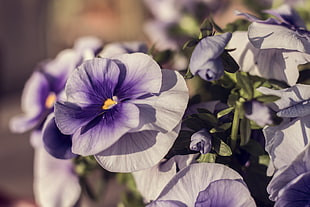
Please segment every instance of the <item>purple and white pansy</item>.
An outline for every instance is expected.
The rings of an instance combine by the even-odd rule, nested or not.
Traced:
[[[254,207],[256,205],[246,185],[243,181],[241,176],[235,171],[224,165],[213,163],[194,163],[183,169],[176,174],[166,186],[156,200],[147,205],[148,207],[177,206],[193,206],[197,207],[202,206],[224,206],[231,207],[235,206]]]
[[[72,135],[72,152],[83,156],[94,155],[101,166],[108,170],[124,172],[140,170],[153,166],[160,161],[169,150],[177,136],[180,126],[180,121],[187,105],[188,96],[187,87],[183,78],[176,72],[168,70],[161,70],[159,66],[150,56],[140,53],[117,55],[117,59],[97,58],[86,61],[75,70],[67,82],[66,88],[67,100],[63,102],[57,102],[55,106],[55,119],[57,126],[63,134]]]

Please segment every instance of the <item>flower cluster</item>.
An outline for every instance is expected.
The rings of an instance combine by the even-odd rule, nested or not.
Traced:
[[[265,20],[244,12],[235,11],[242,18],[222,29],[215,23],[210,14],[220,8],[217,1],[190,0],[174,1],[160,1],[144,0],[154,18],[146,22],[145,31],[152,43],[151,47],[141,41],[104,44],[98,38],[90,37],[77,40],[72,49],[63,50],[55,59],[41,62],[26,84],[23,92],[22,103],[23,114],[12,118],[10,125],[13,132],[22,133],[31,130],[31,141],[35,150],[35,193],[37,201],[41,206],[76,206],[80,204],[80,197],[85,186],[90,197],[94,197],[87,182],[91,177],[91,172],[98,170],[106,175],[111,172],[127,184],[135,181],[130,196],[135,195],[135,200],[124,199],[121,205],[154,207],[165,206],[306,206],[310,205],[310,148],[309,144],[310,128],[310,34],[304,21],[293,7],[285,4],[275,9],[264,10],[262,18],[267,14],[272,16]],[[248,25],[247,31],[243,30],[244,24]]]

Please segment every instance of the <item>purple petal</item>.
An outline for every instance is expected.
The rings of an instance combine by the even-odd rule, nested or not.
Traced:
[[[81,53],[82,53],[87,50],[90,50],[94,52],[100,48],[101,46],[102,48],[102,42],[99,38],[92,36],[84,36],[86,37],[81,37],[79,38],[75,41],[73,49],[78,52]]]
[[[137,107],[133,104],[127,103],[122,103],[121,105],[117,105],[110,111],[108,111],[101,116],[96,117],[93,121],[89,123],[75,132],[72,138],[72,151],[77,154],[85,156],[86,155],[93,155],[98,153],[108,148],[116,142],[126,133],[132,128],[137,127],[139,122],[139,111]]]
[[[310,172],[308,172],[300,175],[289,183],[281,190],[279,198],[276,202],[275,207],[289,206],[300,207],[309,206],[310,204],[310,196],[309,198],[310,192]]]
[[[207,188],[199,193],[197,199],[195,203],[195,207],[214,206],[227,206],[250,207],[256,207],[255,203],[247,187],[242,180],[221,179],[211,182]]]
[[[62,134],[56,125],[55,120],[54,114],[51,114],[47,119],[44,126],[43,131],[43,138],[44,146],[48,153],[49,153],[56,158],[61,159],[70,159],[77,156],[77,155],[72,153],[71,149],[72,145],[71,136]]]
[[[23,90],[21,107],[24,114],[14,117],[10,122],[10,129],[14,132],[22,133],[32,128],[41,122],[45,115],[46,108],[45,103],[50,91],[50,88],[47,80],[43,74],[37,71],[35,71],[31,76],[29,80],[26,82],[24,90]]]
[[[167,200],[163,201],[164,200],[158,200],[160,201],[155,201],[147,205],[146,207],[188,207],[185,204],[178,201],[171,200]]]
[[[121,62],[126,68],[126,76],[117,90],[116,88],[115,94],[118,98],[123,99],[122,95],[126,93],[127,98],[135,99],[148,94],[158,93],[160,90],[162,82],[162,75],[161,70],[158,64],[148,55],[141,53],[134,53],[130,54],[125,54],[117,56],[117,60],[121,61]]]
[[[115,43],[107,44],[104,48],[99,54],[98,56],[105,58],[110,58],[115,57],[122,54],[133,53],[138,52],[147,53],[148,49],[146,44],[142,42],[136,41],[135,42],[131,42]]]
[[[119,80],[119,76],[120,72],[119,66],[113,61],[108,59],[100,58],[96,58],[91,60],[86,61],[75,70],[68,80],[66,87],[66,92],[68,101],[79,105],[80,106],[87,106],[91,104],[100,104],[102,105],[105,100],[112,97],[116,86]]]
[[[266,125],[270,125],[273,123],[270,109],[265,105],[257,101],[253,100],[254,101],[249,101],[244,103],[243,107],[244,107],[245,116],[249,119],[253,121],[262,127]]]
[[[231,39],[232,35],[231,33],[225,33],[221,35],[211,36],[206,37],[199,42],[195,48],[192,54],[190,61],[189,67],[192,73],[196,75],[199,74],[200,77],[206,80],[214,80],[219,78],[223,73],[224,68],[221,61],[220,56],[223,52],[229,40]]]
[[[106,150],[96,155],[95,156],[98,163],[104,168],[110,171],[115,172],[132,172],[149,168],[159,163],[162,158],[166,155],[172,146],[177,136],[180,129],[180,124],[174,130],[167,133],[161,133],[157,131],[150,131],[150,130],[133,133],[128,133],[119,139],[116,143]]]
[[[310,165],[308,161],[308,159],[310,155],[310,149],[309,144],[303,151],[298,154],[298,156],[295,156],[293,161],[287,163],[287,165],[278,171],[276,173],[267,187],[267,190],[270,195],[270,199],[273,200],[277,200],[280,196],[280,191],[288,185],[288,183],[292,181],[300,175],[306,173],[310,171]]]
[[[55,119],[57,126],[62,133],[68,135],[70,135],[74,133],[80,128],[85,125],[96,117],[98,116],[100,110],[100,106],[98,106],[94,105],[87,108],[82,108],[74,104],[67,102],[63,103],[59,102],[56,102],[54,112],[55,110]]]

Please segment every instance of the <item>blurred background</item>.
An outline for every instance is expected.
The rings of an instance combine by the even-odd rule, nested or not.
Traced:
[[[1,99],[0,106],[1,125],[0,164],[0,202],[4,194],[10,197],[33,200],[32,183],[33,151],[29,142],[29,134],[12,134],[8,128],[8,120],[13,116],[21,113],[20,104],[20,99],[23,87],[26,81],[30,76],[36,64],[40,61],[49,58],[54,58],[62,49],[71,48],[75,39],[81,36],[92,35],[99,37],[105,42],[140,40],[148,41],[143,32],[143,22],[150,16],[142,0],[23,0],[0,0],[0,95]],[[236,8],[245,12],[251,5],[251,1],[231,0],[221,0],[214,14],[214,19],[221,26],[233,21],[237,18],[233,12]],[[116,193],[109,195],[111,202],[104,206],[113,206],[118,198]],[[259,1],[267,7],[270,6],[270,1]],[[113,185],[111,192],[120,190],[117,185]]]

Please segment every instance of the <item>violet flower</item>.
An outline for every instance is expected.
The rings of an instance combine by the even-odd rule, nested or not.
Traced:
[[[74,71],[68,81],[66,87],[67,102],[57,102],[55,106],[55,119],[57,126],[63,134],[72,135],[72,152],[83,156],[94,155],[101,166],[106,169],[112,171],[124,172],[140,170],[153,166],[161,160],[173,144],[179,131],[181,119],[187,105],[188,95],[186,84],[181,75],[173,71],[160,69],[159,65],[149,56],[141,53],[119,55],[116,59],[96,58],[85,62]]]
[[[253,22],[248,29],[248,36],[250,41],[256,48],[265,49],[275,48],[282,49],[295,50],[306,53],[310,54],[310,32],[306,28],[305,24],[297,13],[289,5],[283,5],[275,10],[267,10],[264,12],[272,15],[277,18],[270,18],[266,20],[261,20],[249,14],[238,12],[236,14],[244,16],[249,20]]]
[[[237,172],[226,166],[214,163],[196,163],[198,164],[193,164],[183,169],[175,175],[163,190],[156,200],[148,205],[148,207],[173,206],[233,206],[238,206],[251,207],[256,206],[254,200],[251,196],[249,191],[241,176]]]
[[[197,132],[196,132],[191,136],[190,149],[194,151],[198,151],[202,154],[206,154],[206,153],[210,152],[212,145],[212,137],[210,133],[205,129],[203,129]]]
[[[104,47],[97,56],[104,58],[110,58],[114,57],[118,55],[124,54],[128,54],[138,52],[144,53],[146,54],[148,52],[148,48],[146,44],[142,42],[136,41],[132,42],[124,42],[110,43],[104,46]]]
[[[65,50],[58,54],[55,59],[41,63],[33,73],[25,85],[22,96],[22,108],[23,114],[12,118],[10,122],[10,128],[13,132],[22,133],[27,131],[35,127],[40,127],[48,114],[52,112],[55,101],[60,98],[67,79],[69,75],[74,69],[78,65],[86,58],[88,58],[92,55],[94,58],[94,52],[101,46],[101,42],[96,38],[87,37],[76,40],[74,48]]]
[[[74,167],[74,163],[70,160],[63,160],[57,159],[52,156],[46,152],[43,146],[42,140],[42,136],[41,131],[34,131],[31,135],[31,140],[35,151],[34,160],[34,194],[37,204],[43,207],[55,207],[76,206],[78,203],[82,192],[78,176],[75,172]]]
[[[231,39],[232,35],[231,33],[224,33],[224,34],[213,36],[208,36],[202,39],[196,46],[191,56],[190,61],[189,67],[192,74],[198,75],[203,79],[208,81],[215,80],[219,79],[224,73],[224,67],[220,56],[223,52],[229,40]]]
[[[232,37],[228,45],[229,48],[237,48],[229,53],[238,63],[241,71],[247,72],[255,76],[259,76],[268,79],[273,79],[285,82],[291,86],[296,84],[299,76],[298,65],[303,64],[310,62],[310,55],[305,53],[284,49],[278,49],[274,48],[268,49],[261,49],[254,47],[248,39],[247,32],[238,31],[233,33]]]
[[[309,143],[310,131],[309,122],[310,124],[309,105],[304,103],[308,103],[310,96],[310,86],[308,85],[298,84],[289,88],[280,90],[274,90],[262,87],[257,89],[262,93],[268,95],[275,95],[282,98],[268,105],[277,113],[277,115],[283,118],[282,124],[275,126],[268,126],[263,129],[266,141],[265,149],[269,154],[271,158],[271,163],[273,164],[276,171],[286,166],[293,161],[296,157],[305,147]]]

